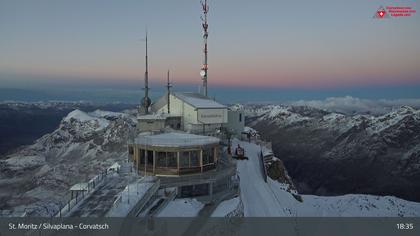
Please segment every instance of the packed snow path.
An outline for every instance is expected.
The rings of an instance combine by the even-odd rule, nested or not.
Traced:
[[[238,174],[240,178],[240,195],[244,205],[244,216],[262,217],[277,216],[290,216],[295,214],[288,206],[296,204],[298,203],[289,193],[282,190],[281,184],[268,178],[267,184],[262,177],[259,156],[261,149],[259,146],[253,143],[249,143],[240,141],[234,141],[234,148],[239,144],[245,149],[245,155],[250,159],[246,160],[238,160],[237,165]]]

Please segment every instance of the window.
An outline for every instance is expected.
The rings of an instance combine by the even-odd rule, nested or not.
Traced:
[[[149,165],[153,165],[153,151],[147,151],[147,164]]]
[[[210,164],[208,163],[213,163],[214,161],[214,156],[213,158],[214,153],[213,152],[213,148],[205,148],[207,149],[203,149],[203,165]]]
[[[200,152],[198,151],[191,151],[190,160],[190,167],[196,167],[200,166],[199,164],[199,160]]]
[[[144,164],[145,162],[145,150],[143,149],[139,149],[139,155],[140,161],[139,162],[140,164]]]
[[[242,113],[239,113],[239,122],[242,122]]]
[[[167,166],[166,159],[166,152],[156,152],[157,156],[157,166],[160,167],[165,167]]]
[[[211,148],[211,155],[209,157],[209,163],[214,163],[215,161],[215,152],[218,150],[215,148]]]
[[[177,158],[177,153],[175,152],[156,152],[156,161],[157,167],[164,167],[177,168],[178,163]]]
[[[198,150],[196,151],[188,151],[180,152],[180,168],[184,168],[199,167],[200,165],[200,151]]]
[[[128,152],[129,150],[129,154],[132,155],[134,154],[134,150],[133,147],[130,146]]]
[[[167,166],[170,167],[174,167],[176,168],[178,163],[177,162],[177,153],[175,152],[167,152]]]
[[[189,157],[190,153],[188,152],[180,152],[180,168],[185,168],[189,167]]]

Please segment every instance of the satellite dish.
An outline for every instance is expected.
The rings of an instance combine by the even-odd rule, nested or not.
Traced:
[[[200,73],[201,77],[204,77],[206,74],[205,70],[201,70]]]

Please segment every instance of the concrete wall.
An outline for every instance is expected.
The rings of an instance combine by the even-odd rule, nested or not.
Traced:
[[[235,135],[239,137],[244,129],[245,123],[245,119],[244,112],[242,111],[236,111],[228,110],[228,121],[226,125],[223,125],[227,128],[231,130],[235,133]]]
[[[140,132],[153,131],[158,131],[164,128],[165,126],[165,120],[161,119],[157,120],[151,120],[139,119],[138,121],[137,128]]]
[[[179,130],[183,130],[182,117],[167,117],[165,122],[165,126],[167,127],[171,127],[173,129]]]
[[[197,112],[197,122],[194,124],[218,124],[227,123],[228,121],[228,117],[227,108],[219,108],[215,109],[198,109]]]

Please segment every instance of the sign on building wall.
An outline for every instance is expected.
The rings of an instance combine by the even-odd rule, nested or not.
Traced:
[[[227,121],[227,110],[225,109],[198,109],[197,114],[197,118],[200,123],[209,124],[215,124],[226,123]]]

